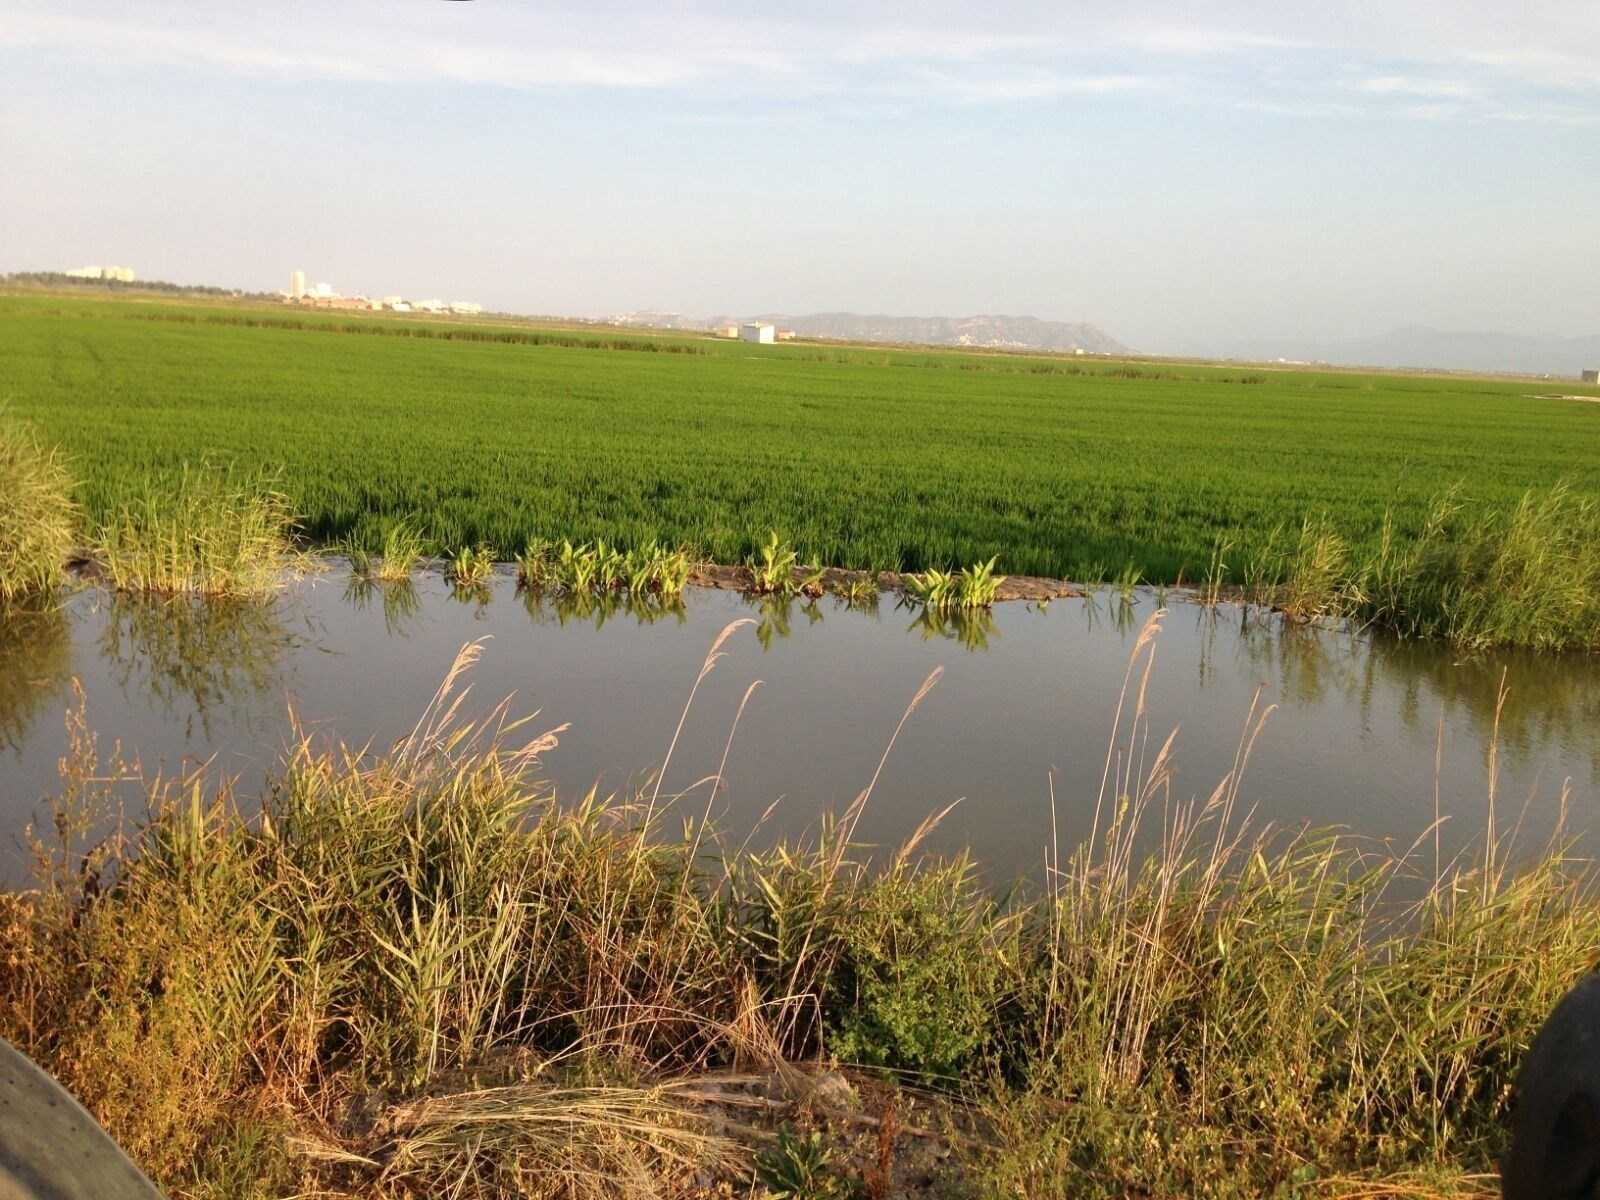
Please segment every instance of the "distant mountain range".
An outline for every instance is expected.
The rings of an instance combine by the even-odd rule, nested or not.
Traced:
[[[662,312],[634,312],[615,318],[619,323],[683,329],[712,329],[725,324],[759,320],[793,330],[800,336],[853,341],[1017,349],[1118,354],[1130,353],[1130,349],[1091,323],[1052,321],[1029,316],[983,315],[964,317],[924,317],[838,312],[806,314],[730,314],[701,318]]]
[[[1336,341],[1310,339],[1243,343],[1243,356],[1262,359],[1280,358],[1355,366],[1428,368],[1491,373],[1545,374],[1576,377],[1582,370],[1600,367],[1600,334],[1571,338],[1528,336],[1491,332],[1444,331],[1422,326],[1409,326],[1373,337]]]

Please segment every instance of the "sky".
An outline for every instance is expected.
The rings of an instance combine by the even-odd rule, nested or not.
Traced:
[[[1092,322],[1130,346],[1153,353],[1232,353],[1264,340],[1358,338],[1408,324],[1572,337],[1600,332],[1600,3],[1451,0],[987,3],[634,4],[424,0],[170,3],[165,0],[6,0],[0,8],[0,271],[127,263],[143,277],[281,291],[296,267],[347,292],[469,299],[506,311],[595,316],[648,308],[700,315],[837,310],[924,315],[1007,313]]]

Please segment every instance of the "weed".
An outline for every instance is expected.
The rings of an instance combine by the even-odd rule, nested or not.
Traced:
[[[454,587],[466,589],[481,589],[492,577],[494,569],[493,550],[480,544],[477,548],[463,547],[445,561],[445,577]]]
[[[802,1137],[786,1126],[779,1130],[775,1146],[757,1156],[756,1176],[773,1200],[854,1200],[861,1195],[861,1190],[837,1172],[834,1166],[834,1156],[819,1130]]]
[[[905,577],[905,589],[908,596],[931,610],[991,608],[1005,577],[994,574],[997,559],[993,559],[953,572],[932,569]]]
[[[750,592],[759,596],[769,595],[787,598],[799,595],[816,596],[821,594],[821,583],[824,573],[821,569],[807,570],[800,568],[797,553],[793,547],[782,541],[776,531],[771,531],[768,539],[761,547],[758,559],[746,560],[751,574]]]
[[[835,585],[834,592],[850,609],[875,609],[878,603],[879,591],[876,580],[869,574],[854,574],[843,579]]]

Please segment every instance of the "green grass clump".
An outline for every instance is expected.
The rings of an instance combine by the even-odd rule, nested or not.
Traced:
[[[1171,742],[1150,757],[1143,705],[1117,717],[1092,835],[1078,847],[1048,846],[1043,880],[1001,896],[979,885],[971,865],[922,853],[922,830],[872,863],[853,835],[872,789],[810,836],[753,852],[725,846],[712,828],[655,794],[557,799],[534,780],[556,741],[494,712],[461,726],[457,694],[468,651],[409,737],[381,756],[305,741],[290,751],[255,815],[197,779],[155,789],[151,817],[124,841],[89,836],[125,765],[97,763],[82,717],[75,719],[55,842],[40,845],[38,887],[0,894],[0,1033],[56,1074],[172,1193],[508,1194],[597,1195],[670,1183],[717,1164],[741,1178],[850,1178],[854,1168],[824,1143],[763,1156],[725,1120],[713,1130],[693,1099],[751,1070],[781,1086],[818,1055],[909,1073],[972,1112],[949,1163],[977,1195],[1296,1195],[1313,1184],[1373,1193],[1408,1180],[1459,1191],[1495,1166],[1520,1057],[1559,996],[1592,967],[1600,920],[1590,868],[1553,846],[1517,857],[1492,830],[1476,854],[1438,864],[1333,833],[1249,831],[1237,773],[1197,805],[1170,796]],[[1139,638],[1127,694],[1143,697],[1155,625]]]
[[[47,592],[61,582],[68,557],[74,549],[78,508],[72,497],[73,482],[59,453],[43,446],[32,430],[0,411],[0,603],[10,602],[26,595]]]
[[[750,574],[749,592],[758,596],[773,596],[786,599],[800,595],[815,596],[821,594],[821,582],[824,572],[820,569],[805,569],[800,567],[798,554],[794,547],[782,541],[774,529],[760,548],[756,557],[747,559],[745,564]]]
[[[905,591],[910,598],[932,610],[977,609],[991,607],[1006,577],[995,575],[996,557],[953,572],[930,568],[924,573],[908,575],[905,580]]]
[[[1435,498],[1420,529],[1406,538],[1398,533],[1392,516],[1386,517],[1377,544],[1367,551],[1354,548],[1326,515],[1305,520],[1294,543],[1280,546],[1280,532],[1275,530],[1244,569],[1243,598],[1278,609],[1292,620],[1347,619],[1408,637],[1441,638],[1470,651],[1511,644],[1546,651],[1600,650],[1600,503],[1560,483],[1547,490],[1528,490],[1506,510],[1467,502],[1455,488]],[[1211,581],[1203,597],[1213,603],[1222,595],[1221,584]]]
[[[140,499],[124,505],[110,521],[100,527],[94,539],[94,553],[110,585],[118,591],[226,597],[264,596],[280,589],[288,572],[300,561],[292,541],[297,526],[288,499],[266,482],[219,469],[185,467],[175,479],[149,483]]]
[[[446,559],[444,569],[445,578],[456,588],[471,590],[483,588],[492,576],[494,569],[494,554],[491,548],[482,545],[475,547],[463,547]]]
[[[374,555],[365,547],[355,543],[346,544],[345,551],[350,560],[353,574],[362,579],[379,583],[390,584],[408,581],[424,554],[425,542],[419,529],[407,521],[397,521],[389,526],[384,533],[379,551]]]
[[[687,550],[670,550],[651,540],[624,553],[603,540],[591,546],[564,540],[557,546],[537,540],[530,542],[516,560],[519,587],[536,592],[549,587],[570,595],[600,595],[625,591],[635,598],[653,597],[670,602],[681,597],[693,565]]]

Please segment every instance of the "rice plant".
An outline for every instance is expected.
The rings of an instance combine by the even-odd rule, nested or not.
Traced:
[[[278,481],[309,545],[359,544],[375,555],[396,513],[414,514],[429,552],[484,542],[513,548],[535,538],[593,546],[693,546],[711,562],[740,565],[774,528],[815,552],[817,566],[918,572],[997,557],[996,570],[1108,583],[1130,562],[1148,584],[1194,579],[1212,601],[1251,581],[1280,588],[1307,519],[1343,542],[1344,574],[1322,592],[1311,553],[1291,607],[1479,645],[1590,649],[1600,642],[1593,615],[1575,596],[1585,577],[1580,507],[1600,494],[1591,405],[1532,399],[1517,381],[1285,370],[1256,377],[1225,366],[1057,363],[1034,356],[813,347],[756,362],[710,342],[504,325],[475,327],[160,304],[0,296],[0,352],[11,371],[11,410],[70,458],[91,534],[191,462],[281,464]],[[1362,566],[1381,556],[1391,584],[1385,601],[1365,602]],[[1439,524],[1433,501],[1454,486],[1457,512]],[[439,422],[437,397],[448,388],[460,420]],[[1567,499],[1553,512],[1540,505],[1564,479]],[[320,385],[336,370],[349,386],[333,397]],[[1002,382],[1005,404],[987,403]]]
[[[0,603],[10,602],[26,595],[46,592],[60,583],[77,535],[78,508],[72,496],[73,483],[60,453],[45,447],[30,428],[0,410]]]
[[[384,540],[376,558],[360,549],[350,549],[350,568],[362,577],[390,584],[409,578],[422,558],[422,530],[408,522],[393,522],[384,533]]]

